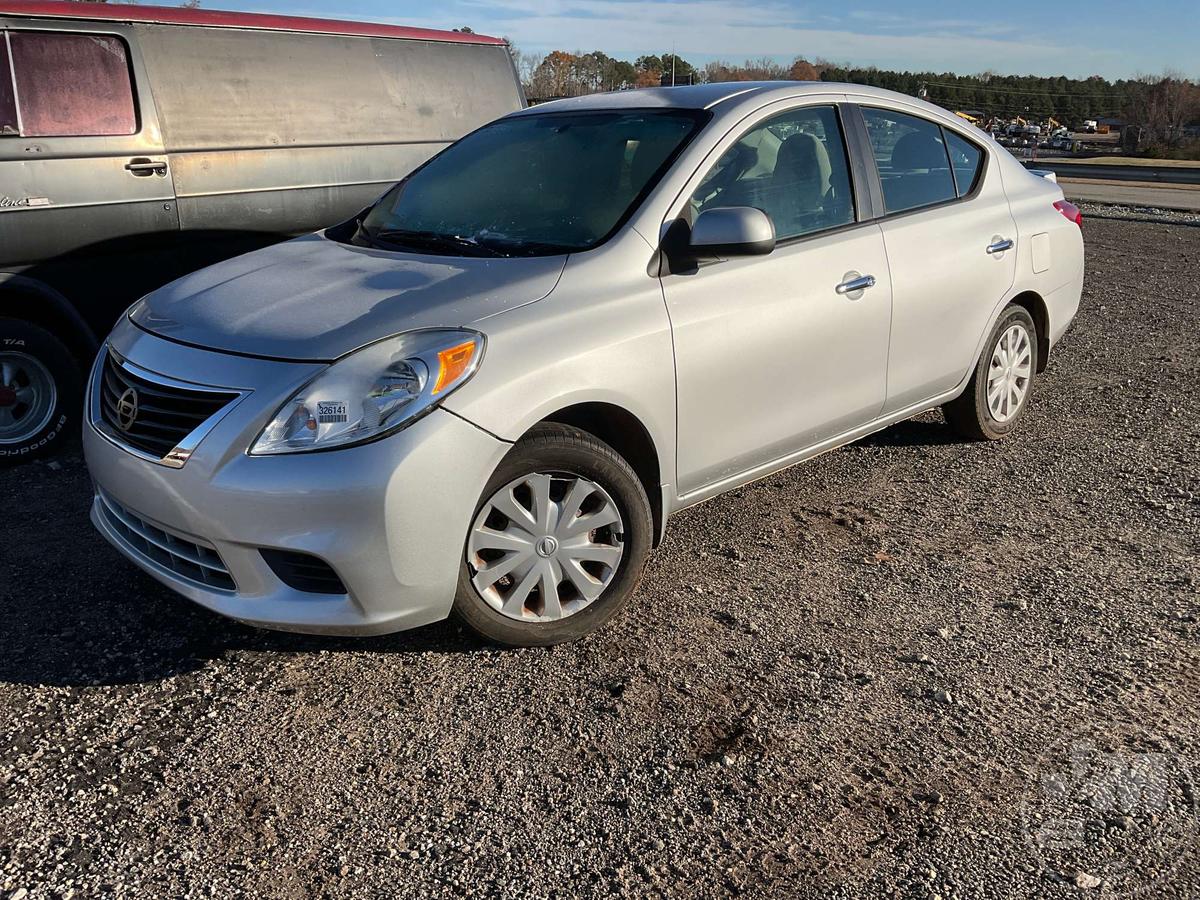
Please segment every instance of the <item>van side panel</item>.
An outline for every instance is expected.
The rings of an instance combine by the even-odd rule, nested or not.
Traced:
[[[506,47],[364,37],[137,24],[171,163],[182,229],[216,231],[228,229],[284,235],[301,233],[335,223],[360,210],[433,153],[470,130],[522,106],[520,90]]]
[[[49,136],[0,135],[0,273],[21,274],[21,279],[0,278],[0,315],[13,315],[44,323],[56,320],[45,310],[34,307],[70,301],[94,333],[105,334],[117,314],[139,295],[178,275],[168,251],[175,246],[178,224],[171,174],[166,164],[153,173],[129,169],[140,161],[166,162],[152,95],[135,36],[127,25],[107,22],[0,18],[0,27],[14,33],[71,39],[83,35],[119,41],[128,65],[137,127],[134,134],[87,135],[66,133]],[[18,75],[18,80],[43,77],[33,68]],[[7,68],[0,77],[11,78]]]

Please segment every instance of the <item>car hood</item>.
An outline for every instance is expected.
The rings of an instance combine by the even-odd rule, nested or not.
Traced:
[[[184,277],[146,296],[130,315],[140,328],[164,337],[208,348],[278,359],[331,360],[381,338],[414,328],[460,326],[544,298],[554,289],[565,264],[566,256],[522,258],[467,258],[401,253],[344,245],[316,233],[231,259]]]

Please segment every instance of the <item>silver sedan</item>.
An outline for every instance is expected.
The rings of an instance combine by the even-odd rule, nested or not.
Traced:
[[[1029,173],[987,135],[939,108],[906,96],[854,85],[771,82],[644,90],[566,100],[509,114],[447,147],[352,221],[188,275],[136,303],[111,334],[91,373],[84,447],[96,486],[94,525],[129,559],[172,588],[212,610],[259,626],[332,634],[371,634],[419,626],[455,614],[486,638],[518,646],[575,639],[603,625],[633,597],[645,563],[672,513],[934,407],[943,407],[950,427],[969,440],[1002,439],[1020,426],[1037,376],[1076,312],[1084,273],[1080,215],[1054,183]]]

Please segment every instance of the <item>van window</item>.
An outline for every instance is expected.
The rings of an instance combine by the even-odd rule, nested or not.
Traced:
[[[19,133],[15,102],[12,87],[12,77],[8,54],[6,35],[0,31],[0,135],[15,135]]]
[[[937,124],[920,118],[888,110],[863,107],[862,111],[880,178],[887,212],[896,213],[954,199],[958,196],[941,130]]]
[[[22,133],[26,136],[89,136],[128,135],[137,132],[137,121],[126,49],[121,39],[112,36],[50,32],[14,32],[9,33],[11,54],[21,118]]]
[[[945,134],[959,197],[963,196],[970,192],[976,183],[981,166],[982,152],[977,145],[946,129]]]
[[[854,222],[854,209],[846,154],[835,108],[828,106],[802,108],[783,113],[751,129],[719,159],[692,196],[691,207],[696,214],[715,207],[748,206],[763,210],[772,219],[778,239],[786,239]]]

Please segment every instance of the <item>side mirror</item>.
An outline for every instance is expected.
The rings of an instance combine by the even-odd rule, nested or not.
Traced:
[[[753,207],[721,207],[702,211],[692,226],[689,247],[696,256],[740,256],[769,254],[774,250],[776,241],[775,229],[769,216],[761,210]]]

